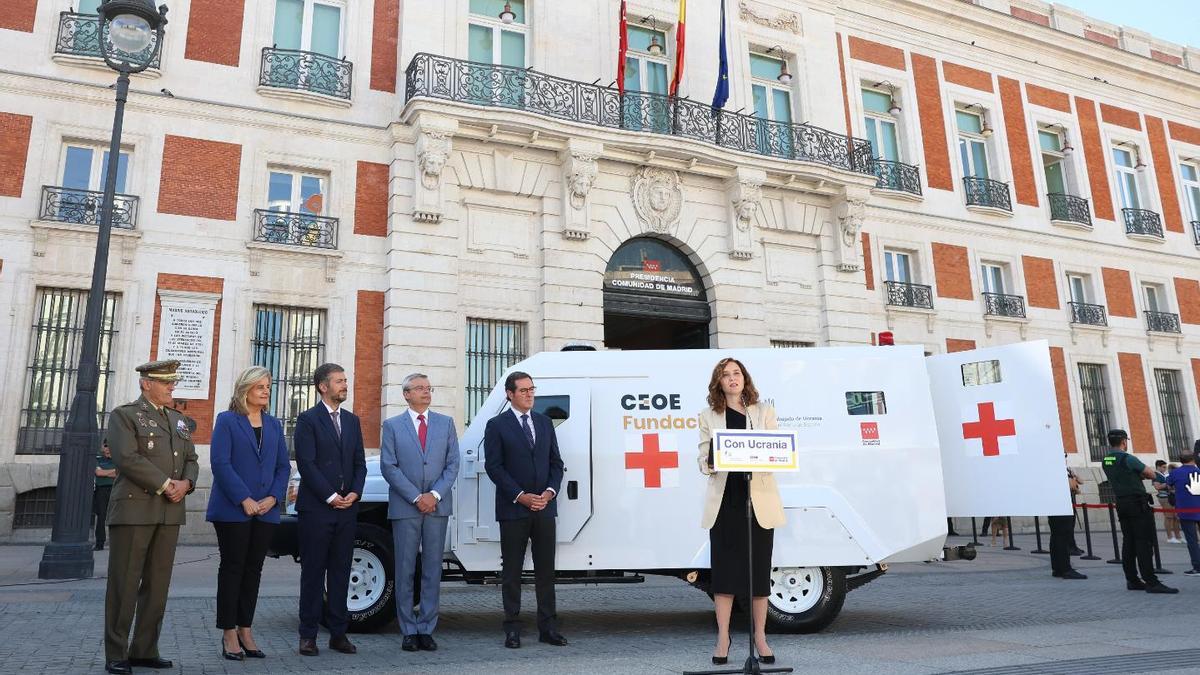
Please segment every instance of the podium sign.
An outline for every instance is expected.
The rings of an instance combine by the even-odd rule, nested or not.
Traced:
[[[714,470],[721,471],[781,472],[799,470],[796,432],[789,430],[714,430],[712,444]]]

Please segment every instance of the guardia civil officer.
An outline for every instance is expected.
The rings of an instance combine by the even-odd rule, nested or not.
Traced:
[[[1146,491],[1143,481],[1155,478],[1154,471],[1128,452],[1129,436],[1125,430],[1113,429],[1108,432],[1110,451],[1103,459],[1102,465],[1114,495],[1117,513],[1122,533],[1122,563],[1129,590],[1143,590],[1149,593],[1173,594],[1179,591],[1161,583],[1154,572],[1153,545],[1156,534],[1153,516],[1151,497]]]
[[[185,496],[193,491],[198,474],[197,456],[185,417],[171,407],[180,361],[172,360],[149,362],[135,368],[140,375],[141,396],[133,402],[117,407],[110,415],[106,438],[117,470],[107,514],[110,550],[105,608],[105,655],[107,672],[119,675],[131,674],[133,666],[161,669],[172,668],[174,663],[159,656],[158,643],[170,583],[180,525],[185,524]],[[127,639],[136,614],[136,629],[131,644]]]

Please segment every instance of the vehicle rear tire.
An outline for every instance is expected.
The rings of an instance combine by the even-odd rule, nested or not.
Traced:
[[[396,618],[394,566],[393,549],[391,533],[382,527],[360,522],[356,530],[347,601],[349,617],[349,630],[356,633],[373,632],[387,625]]]
[[[836,618],[843,606],[846,594],[845,572],[841,568],[822,567],[803,568],[773,568],[771,575],[771,594],[768,599],[767,630],[774,633],[815,633],[825,628]]]

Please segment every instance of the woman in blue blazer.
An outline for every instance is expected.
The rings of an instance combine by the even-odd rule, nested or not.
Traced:
[[[291,469],[281,421],[264,412],[270,400],[271,376],[267,369],[255,366],[246,370],[237,378],[229,409],[217,415],[210,448],[213,483],[205,519],[213,523],[217,535],[220,557],[217,585],[217,627],[223,631],[222,654],[228,660],[266,657],[257,647],[251,631],[264,559],[275,527],[279,522]]]

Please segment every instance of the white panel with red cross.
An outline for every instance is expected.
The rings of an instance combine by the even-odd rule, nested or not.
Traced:
[[[947,515],[954,517],[1069,515],[1071,510],[1057,406],[1047,341],[1034,341],[933,356],[926,359],[941,451]]]

